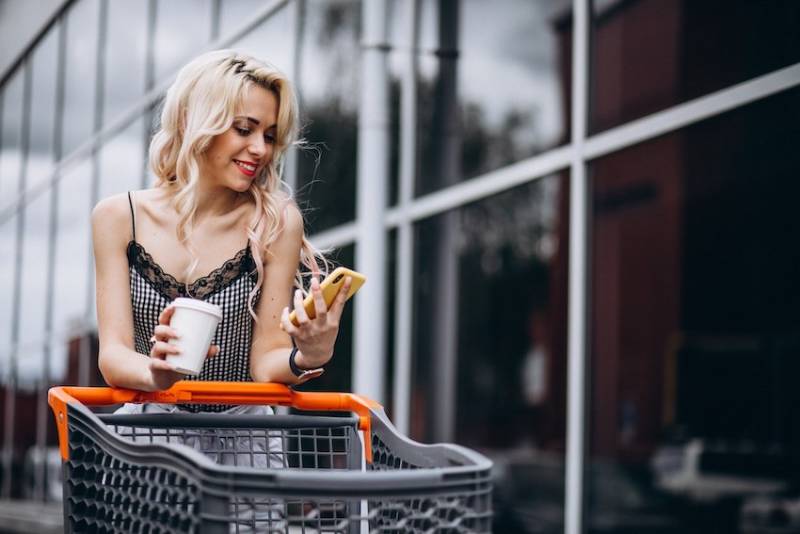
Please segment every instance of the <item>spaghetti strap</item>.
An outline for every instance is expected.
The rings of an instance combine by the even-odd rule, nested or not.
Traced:
[[[128,194],[127,192],[131,213],[131,217],[132,231],[133,241],[136,242],[135,231],[135,212],[133,204],[132,196],[132,192],[128,190]]]

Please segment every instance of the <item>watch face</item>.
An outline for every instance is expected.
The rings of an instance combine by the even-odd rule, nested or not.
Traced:
[[[324,372],[324,368],[318,368],[316,369],[306,370],[302,372],[299,376],[300,379],[304,381],[307,380],[318,377]]]

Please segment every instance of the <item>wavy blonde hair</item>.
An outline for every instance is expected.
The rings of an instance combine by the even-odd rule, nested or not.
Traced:
[[[264,282],[263,259],[282,230],[285,218],[281,215],[292,197],[281,177],[287,148],[303,143],[298,138],[298,111],[297,102],[291,83],[276,67],[252,57],[229,49],[207,52],[196,58],[181,69],[163,101],[160,127],[153,137],[149,149],[150,166],[157,178],[156,186],[176,189],[172,202],[180,217],[177,232],[178,239],[187,247],[193,260],[187,269],[186,280],[190,279],[199,262],[191,240],[197,205],[197,185],[200,179],[199,161],[215,136],[222,134],[231,128],[248,89],[256,84],[270,91],[278,98],[277,130],[272,159],[250,185],[248,190],[255,204],[255,214],[247,228],[249,243],[258,274],[257,282],[248,299],[248,307],[252,316],[257,319],[253,306],[254,298]],[[327,272],[329,264],[322,253],[313,247],[303,234],[299,263],[311,272]],[[302,268],[298,265],[294,286],[304,291]]]

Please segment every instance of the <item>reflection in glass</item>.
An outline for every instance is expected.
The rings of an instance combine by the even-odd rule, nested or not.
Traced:
[[[550,176],[417,224],[416,264],[414,271],[415,300],[411,436],[425,443],[445,439],[485,451],[493,457],[502,476],[497,481],[498,493],[505,499],[497,505],[495,532],[512,532],[526,517],[551,526],[546,532],[563,532],[563,462],[566,374],[566,245],[565,176]],[[454,435],[443,435],[440,427],[452,425]],[[455,379],[452,396],[448,397],[447,384]]]
[[[800,110],[800,90],[795,89],[598,160],[592,165],[593,193],[592,337],[590,475],[588,488],[590,532],[599,531],[609,513],[617,517],[617,529],[602,532],[768,532],[773,508],[779,516],[799,501],[800,419],[790,407],[797,406],[800,342],[798,330],[800,251],[795,244],[800,231],[795,205],[800,194],[797,117]],[[800,523],[779,523],[786,532],[800,530]]]
[[[593,22],[592,70],[593,80],[590,129],[599,131],[721,89],[800,61],[800,4],[794,0],[774,0],[767,2],[754,2],[750,0],[717,0],[713,1],[639,0],[626,2],[614,1],[595,2]]]
[[[428,50],[420,63],[420,138],[422,174],[416,190],[418,196],[468,178],[479,175],[542,152],[565,141],[567,136],[563,99],[569,94],[561,59],[565,52],[560,47],[554,12],[557,1],[531,2],[518,0],[488,3],[475,1],[461,2],[460,10],[454,9],[457,3],[440,3],[454,11],[439,14],[437,56]]]
[[[74,3],[67,13],[67,42],[65,74],[65,97],[63,129],[63,154],[68,155],[89,138],[92,133],[95,109],[96,54],[99,18],[99,0],[82,0]]]
[[[140,184],[142,168],[146,164],[144,160],[141,134],[142,128],[142,119],[138,119],[112,139],[106,141],[99,154],[100,174],[100,199],[132,190],[140,189]]]
[[[24,234],[22,252],[21,297],[19,313],[19,339],[24,345],[33,340],[40,340],[44,337],[47,295],[46,275],[50,220],[50,200],[53,190],[49,188],[24,207]],[[53,27],[31,55],[32,69],[30,104],[28,151],[26,162],[26,183],[28,188],[49,179],[53,168],[53,133],[55,113],[56,62],[57,28]],[[37,350],[27,348],[19,353],[19,383],[29,385],[40,376],[42,365],[41,347],[37,345]]]
[[[25,348],[19,352],[17,358],[20,384],[29,386],[41,376],[43,357],[40,344],[28,345],[33,341],[41,341],[45,335],[46,280],[48,235],[52,189],[47,189],[26,206],[24,213],[25,222],[22,255],[21,298],[19,313],[19,339]]]
[[[49,178],[54,166],[53,157],[53,132],[55,121],[55,105],[56,97],[55,93],[57,70],[57,27],[53,27],[39,44],[32,56],[32,69],[30,114],[29,151],[27,161],[27,173],[26,180],[28,188]]]
[[[357,160],[357,132],[359,41],[360,3],[350,0],[339,0],[317,4],[311,9],[307,9],[302,40],[302,66],[300,90],[301,100],[301,121],[308,147],[299,151],[297,195],[312,233],[352,220],[355,216],[355,180]]]
[[[107,2],[108,21],[105,57],[105,82],[104,125],[112,122],[141,98],[145,89],[145,56],[147,32],[147,2]]]
[[[233,48],[270,63],[285,73],[290,73],[292,69],[292,60],[293,38],[291,21],[288,9],[284,8],[271,15],[271,16],[243,38],[232,45]],[[257,9],[240,14],[243,16],[231,30],[235,30],[237,26],[251,19],[259,10]]]
[[[18,70],[3,88],[0,114],[2,121],[0,136],[0,183],[0,205],[4,206],[14,198],[19,192],[19,184],[20,166],[22,162],[20,151],[22,130],[22,117],[24,76],[22,68]]]
[[[16,258],[16,227],[18,223],[18,215],[14,215],[0,226],[0,295],[4,296],[0,301],[0,377],[4,382],[7,378],[9,367],[8,363],[12,340],[11,333],[13,307],[14,277]]]
[[[266,8],[266,5],[279,3],[275,1],[267,2],[263,0],[222,0],[219,23],[220,29],[220,37],[224,37],[237,30],[244,24],[251,20],[258,13]],[[283,7],[281,11],[287,11]]]
[[[211,13],[211,0],[159,0],[157,4],[155,38],[154,44],[155,78],[156,83],[169,76],[173,75],[186,62],[197,55],[203,50],[210,39],[211,25],[210,19]],[[182,27],[185,31],[175,31]]]
[[[18,69],[16,74],[3,87],[1,117],[2,115],[0,157],[0,204],[1,206],[17,198],[19,191],[19,181],[22,159],[20,151],[22,130],[23,74],[22,69]],[[8,371],[8,353],[12,340],[11,332],[15,266],[17,258],[16,239],[18,216],[14,215],[0,225],[0,294],[5,297],[0,299],[0,370],[4,378]]]
[[[66,366],[65,356],[66,344],[60,334],[73,331],[83,324],[88,310],[86,309],[94,299],[94,293],[87,286],[88,282],[87,273],[93,272],[90,253],[91,248],[90,207],[91,191],[91,160],[87,160],[63,176],[60,186],[58,217],[58,239],[56,245],[56,265],[53,302],[54,309],[53,322],[58,341],[53,346],[55,352],[52,364],[53,377],[62,377]]]

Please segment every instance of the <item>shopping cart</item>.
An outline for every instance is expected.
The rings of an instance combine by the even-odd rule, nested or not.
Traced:
[[[165,391],[149,393],[109,388],[55,387],[49,391],[49,403],[55,414],[63,463],[65,532],[171,533],[175,532],[388,533],[470,533],[491,532],[491,461],[476,452],[453,444],[421,445],[401,435],[388,420],[379,404],[354,394],[299,392],[279,384],[182,381]],[[277,415],[234,415],[185,412],[126,414],[99,414],[87,408],[123,403],[182,403],[291,406],[296,413]]]

